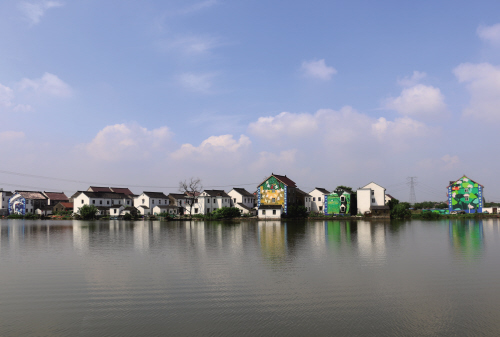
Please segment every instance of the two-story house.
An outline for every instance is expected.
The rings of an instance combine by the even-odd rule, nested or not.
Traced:
[[[309,194],[311,196],[310,209],[309,211],[312,213],[324,213],[325,195],[330,195],[330,192],[324,188],[320,188],[316,187],[316,188],[312,190]]]
[[[79,213],[80,208],[84,205],[93,205],[97,207],[99,211],[99,215],[109,215],[110,206],[117,205],[132,206],[133,200],[128,196],[122,193],[108,192],[98,192],[82,191],[78,191],[70,198],[73,200],[74,212]]]
[[[385,188],[373,182],[368,184],[357,190],[357,203],[358,213],[364,214],[369,211],[373,216],[390,216],[390,211],[389,206],[386,205],[385,200]]]
[[[231,199],[231,207],[235,207],[239,209],[244,214],[252,214],[252,215],[256,214],[256,210],[254,209],[255,199],[255,195],[247,191],[243,188],[234,188],[229,192],[227,193]]]
[[[223,207],[231,207],[231,198],[225,191],[221,190],[203,190],[196,199],[198,200],[197,205],[199,208],[199,213],[204,214],[208,214],[214,211]]]
[[[459,179],[455,181],[450,181],[448,188],[448,205],[450,212],[464,211],[467,213],[482,213],[483,203],[484,197],[483,192],[484,186],[471,179],[464,175]]]
[[[289,206],[298,204],[296,191],[297,187],[294,181],[285,176],[273,174],[265,179],[262,183],[258,185],[257,192],[258,214],[259,218],[279,218],[283,214],[287,214],[288,208]]]
[[[9,213],[8,208],[9,210],[9,200],[12,195],[13,195],[12,192],[8,191],[4,191],[3,188],[0,188],[0,202],[1,200],[0,207],[0,215],[8,215]]]
[[[15,191],[15,193],[10,197],[9,202],[9,214],[17,213],[16,214],[24,215],[28,213],[35,213],[36,210],[41,210],[45,211],[47,207],[47,198],[42,192],[38,191]]]
[[[42,195],[45,195],[47,199],[47,205],[53,207],[60,202],[63,203],[68,203],[70,199],[66,196],[64,192],[48,192],[44,191]]]

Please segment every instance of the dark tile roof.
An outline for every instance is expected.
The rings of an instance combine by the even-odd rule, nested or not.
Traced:
[[[160,198],[165,199],[169,197],[162,192],[149,192],[145,191],[144,194],[151,198]]]
[[[285,176],[279,175],[273,173],[272,175],[267,178],[261,183],[257,186],[260,186],[271,177],[273,176],[280,181],[286,185],[290,187],[297,187],[294,181]]]
[[[371,206],[370,209],[375,210],[389,210],[390,208],[389,206],[385,205],[383,206]]]
[[[13,195],[13,193],[9,191],[1,190],[0,191],[1,194],[2,192],[7,196]]]
[[[329,194],[332,193],[327,190],[323,188],[320,188],[316,187],[315,190],[317,190],[323,193],[324,194]]]
[[[238,203],[238,207],[239,206],[249,211],[253,210],[252,209],[252,208],[247,206],[242,203]]]
[[[61,204],[63,207],[73,209],[74,207],[74,203],[70,202],[61,202],[57,204]]]
[[[311,196],[309,194],[303,191],[298,188],[297,187],[296,192],[297,194],[302,196],[304,197],[306,197]]]
[[[240,194],[240,195],[245,196],[253,197],[254,195],[251,193],[247,191],[245,190],[247,189],[241,188],[233,188],[233,190],[234,190]]]
[[[180,207],[173,205],[157,205],[153,208],[159,207],[157,208],[164,209],[177,209]]]
[[[280,205],[262,205],[258,208],[261,209],[280,209],[283,207]]]
[[[385,194],[386,196],[392,199],[394,199],[394,197],[389,194]]]
[[[48,199],[56,201],[68,201],[69,199],[65,194],[64,192],[45,192],[44,190],[45,197],[46,195]]]
[[[141,207],[145,209],[149,209],[149,207],[144,205],[139,205],[141,206],[137,206],[137,208]]]
[[[223,190],[204,190],[203,192],[207,193],[209,196],[214,197],[220,196],[222,197],[226,197],[230,198],[230,196]]]
[[[120,188],[114,187],[110,187],[111,191],[115,192],[116,193],[122,193],[126,195],[133,195],[133,193],[129,190],[131,189],[125,188]]]
[[[170,197],[172,197],[174,199],[185,199],[186,195],[185,194],[181,194],[171,193],[167,196]]]
[[[105,210],[106,211],[110,209],[110,207],[102,206],[97,206],[95,207],[99,210]]]
[[[104,199],[126,199],[129,197],[126,195],[121,193],[105,192],[96,192],[82,191],[78,191],[71,197],[74,198],[78,196],[78,195],[82,193],[89,197],[89,198]]]
[[[94,186],[90,186],[88,190],[88,191],[95,192],[114,192],[108,187],[102,187]]]
[[[16,193],[19,193],[23,198],[28,199],[40,200],[44,200],[48,199],[43,195],[42,192],[36,191],[16,191]]]

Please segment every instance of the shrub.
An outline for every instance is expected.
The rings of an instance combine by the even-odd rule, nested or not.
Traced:
[[[88,220],[95,219],[98,212],[98,210],[96,206],[92,205],[84,205],[80,208],[79,213],[80,215],[83,220]]]
[[[133,217],[132,216],[130,213],[126,213],[125,215],[124,213],[123,219],[126,220],[132,220]]]
[[[294,218],[305,218],[308,216],[308,212],[306,206],[294,205],[289,207],[288,208],[287,213],[287,217]]]
[[[240,217],[241,213],[239,209],[235,207],[223,207],[218,209],[217,209],[210,214],[210,217],[218,219],[227,218],[231,218]]]
[[[404,203],[397,203],[391,210],[391,211],[390,215],[392,219],[400,219],[411,218],[410,204],[406,202],[402,202]]]

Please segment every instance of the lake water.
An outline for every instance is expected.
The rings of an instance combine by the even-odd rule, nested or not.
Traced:
[[[386,222],[344,221],[207,223],[203,222],[45,221],[0,220],[0,336],[115,336],[194,335],[211,336],[258,335],[289,336],[322,335],[390,336],[479,335],[491,336],[500,335],[500,223],[497,218],[487,220]]]

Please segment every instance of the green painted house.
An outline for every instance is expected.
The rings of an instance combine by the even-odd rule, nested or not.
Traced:
[[[337,188],[335,191],[328,195],[324,196],[325,207],[324,208],[325,215],[356,215],[357,212],[356,197],[355,193],[345,190],[341,188]]]
[[[482,213],[483,203],[483,192],[484,186],[478,183],[464,175],[464,176],[455,181],[450,181],[450,185],[448,187],[448,203],[450,212],[464,211],[467,213]]]

